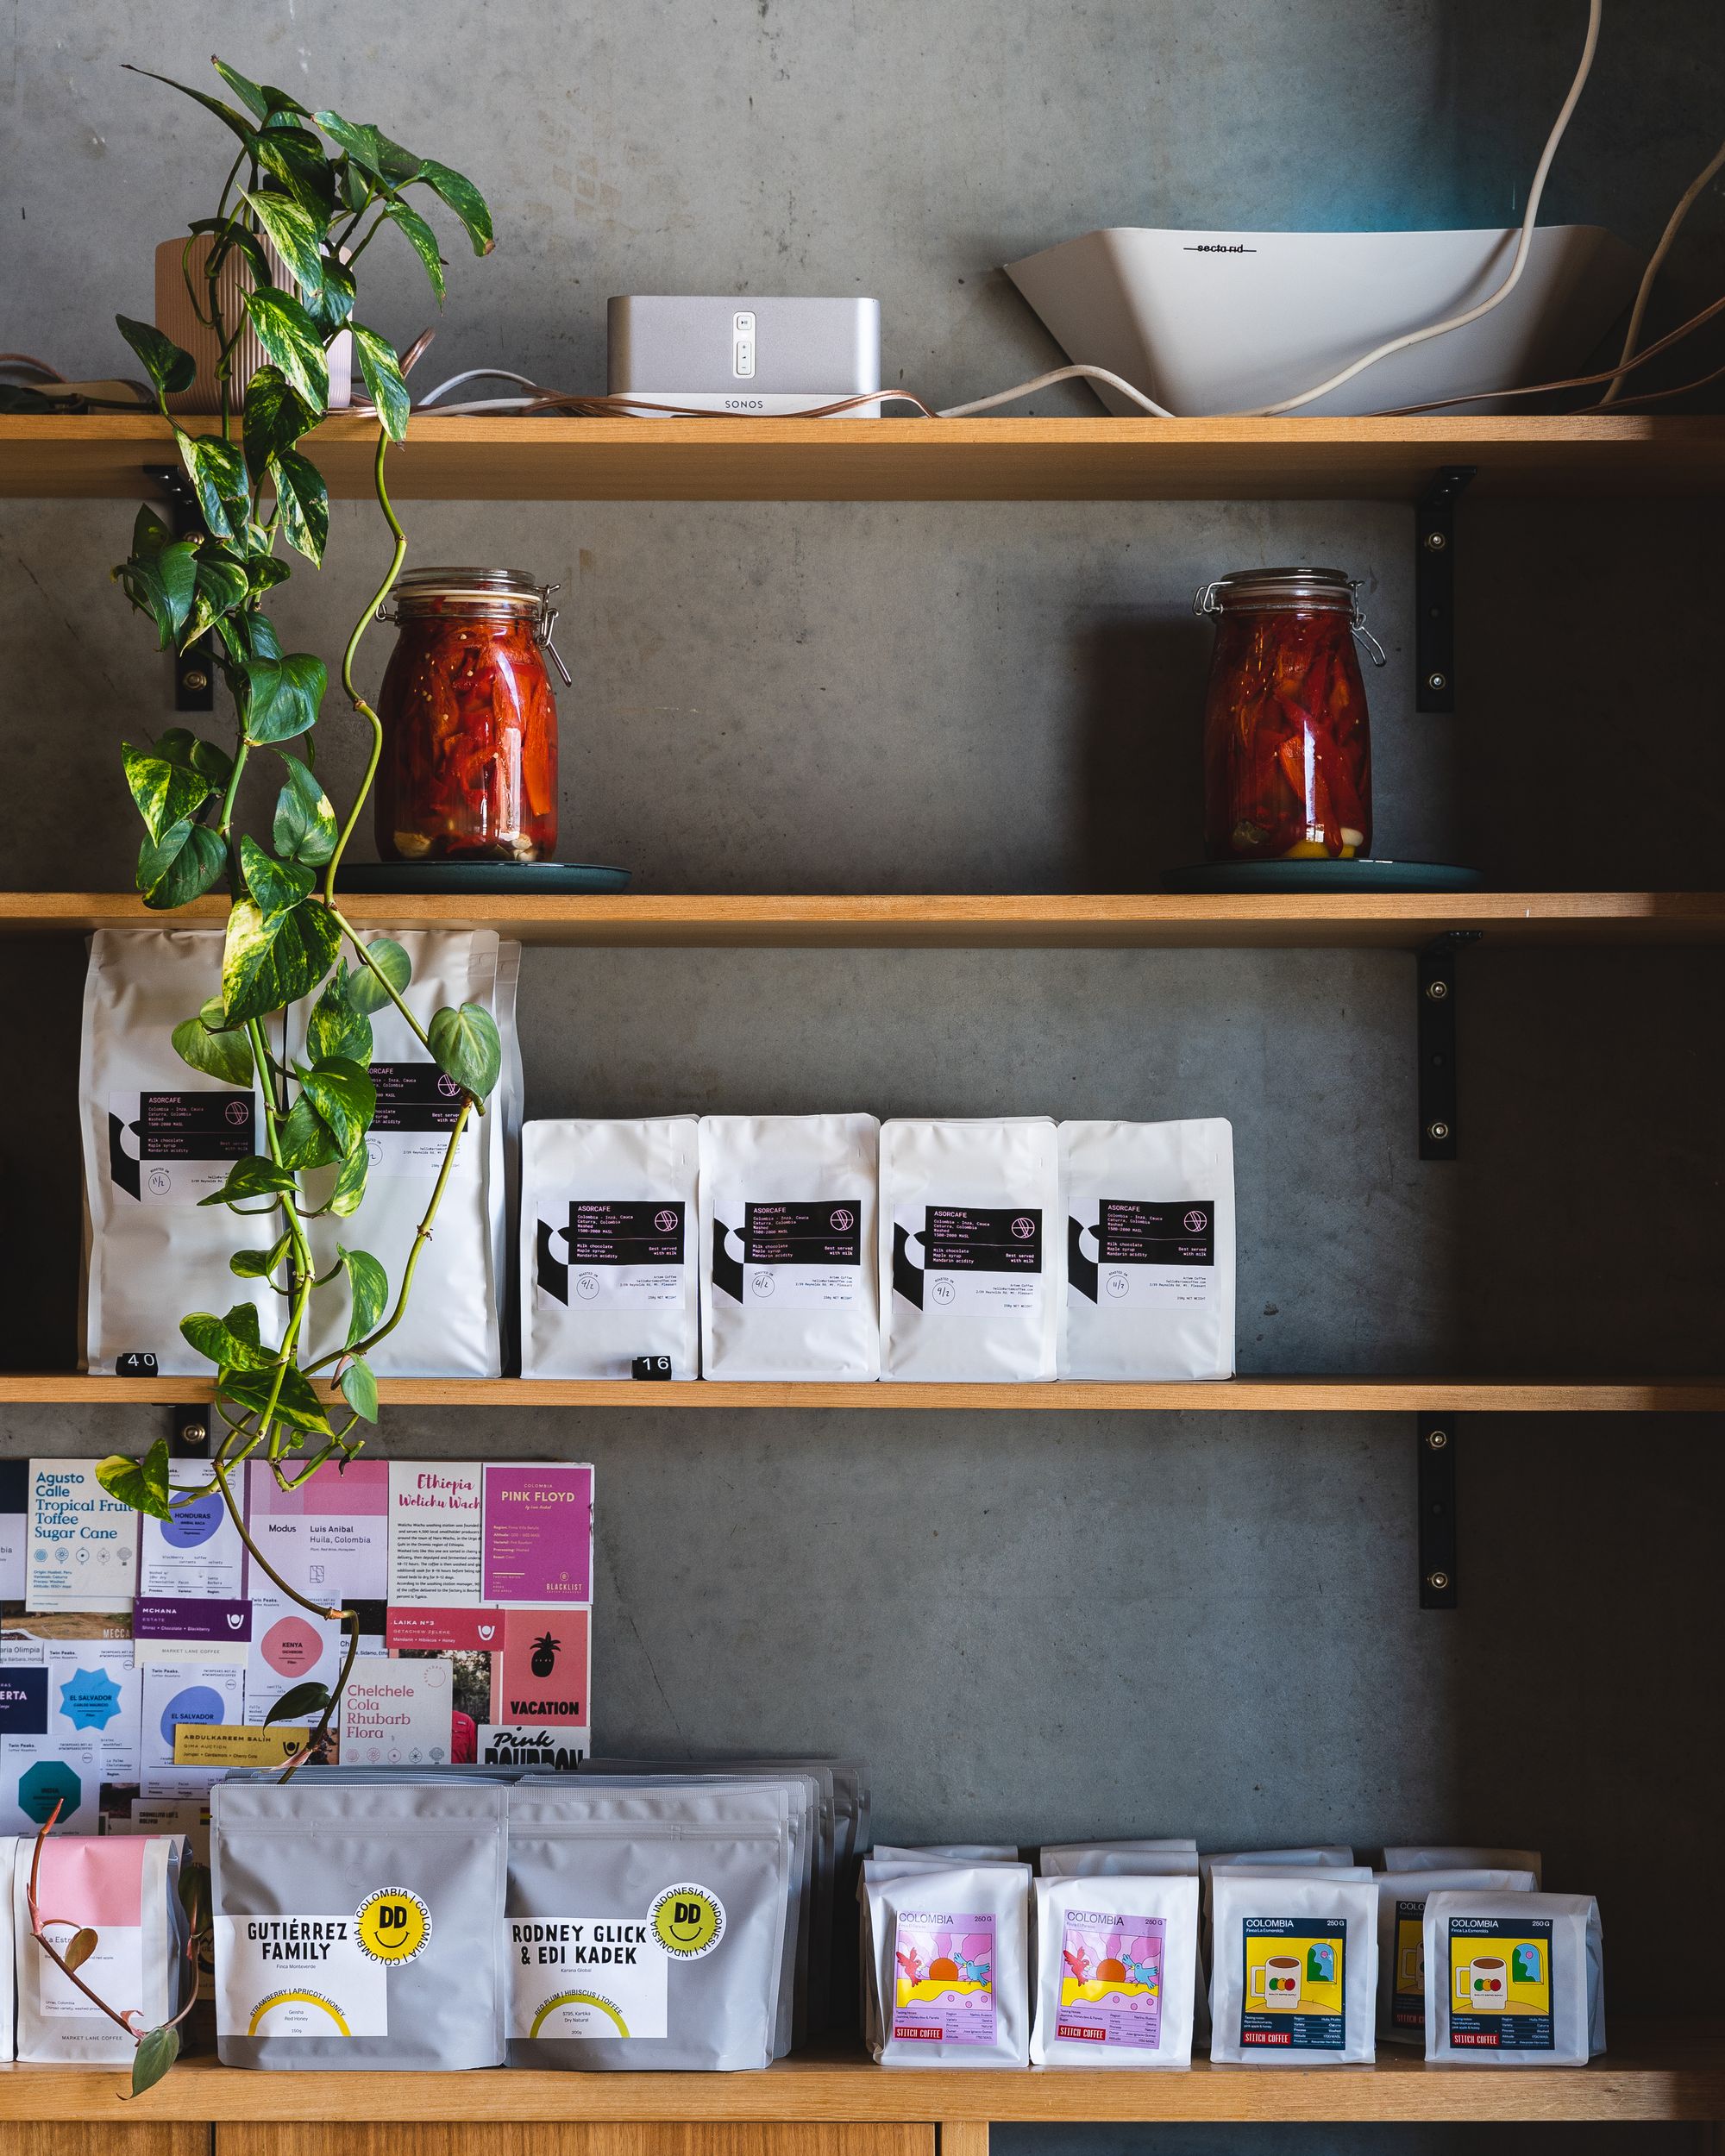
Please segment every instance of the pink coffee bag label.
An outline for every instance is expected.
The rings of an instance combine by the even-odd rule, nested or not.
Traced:
[[[1165,1921],[1097,1911],[1069,1910],[1063,1921],[1059,2006],[1056,2032],[1059,2039],[1148,2049],[1159,2048]]]
[[[994,1915],[906,1911],[898,1915],[894,1944],[896,1977],[892,2034],[894,2040],[991,2044],[995,2040],[995,1919]]]

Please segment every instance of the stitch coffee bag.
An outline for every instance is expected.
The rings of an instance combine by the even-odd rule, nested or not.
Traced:
[[[1301,2065],[1371,2062],[1373,2059],[1377,1953],[1377,1889],[1370,1877],[1337,1877],[1336,1869],[1314,1866],[1274,1877],[1220,1866],[1212,1873],[1211,2058],[1219,2062]]]
[[[1531,1871],[1460,1868],[1375,1873],[1379,1893],[1379,1990],[1377,2027],[1379,2040],[1423,2045],[1425,2027],[1425,1965],[1423,1919],[1426,1902],[1433,1892],[1452,1890],[1535,1891],[1536,1881]]]
[[[1190,2065],[1198,1956],[1198,1882],[1195,1872],[1184,1877],[1045,1877],[1036,1882],[1037,1995],[1031,2057],[1033,2064],[1104,2067],[1185,2067]]]
[[[1426,2059],[1429,2062],[1508,2067],[1580,2065],[1605,2050],[1602,1926],[1593,1896],[1495,1890],[1434,1890],[1427,1900],[1424,1920]]]
[[[1028,1935],[1031,1879],[1027,1865],[990,1864],[907,1872],[898,1878],[864,1878],[865,1920],[870,1981],[864,2024],[872,2053],[883,2065],[1026,2066],[1029,2057]]]

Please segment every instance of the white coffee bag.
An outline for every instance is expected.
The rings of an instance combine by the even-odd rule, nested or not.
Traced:
[[[1426,1902],[1433,1892],[1452,1890],[1534,1891],[1538,1884],[1530,1871],[1458,1868],[1375,1873],[1378,1890],[1379,1981],[1377,2028],[1379,2040],[1423,2046],[1425,2032],[1425,1962],[1423,1920]]]
[[[179,1321],[186,1314],[252,1301],[264,1313],[265,1338],[276,1338],[277,1298],[229,1273],[228,1256],[244,1241],[243,1225],[220,1206],[200,1210],[200,1200],[222,1188],[235,1161],[260,1150],[260,1106],[254,1090],[227,1084],[185,1064],[172,1044],[172,1031],[221,993],[222,931],[147,929],[99,931],[92,937],[84,1001],[79,1082],[85,1178],[84,1368],[111,1375],[120,1357],[152,1357],[160,1375],[209,1376],[210,1363],[181,1338]]]
[[[1384,1870],[1392,1873],[1463,1869],[1515,1870],[1532,1872],[1536,1887],[1543,1884],[1541,1855],[1538,1851],[1501,1849],[1455,1846],[1399,1846],[1384,1848]]]
[[[188,1979],[185,1921],[179,1895],[179,1874],[188,1848],[179,1837],[53,1834],[41,1849],[37,1904],[45,1931],[61,1952],[78,1930],[93,1930],[97,1944],[78,1971],[85,1982],[118,2012],[136,2012],[142,2029],[159,2028],[179,2009]],[[52,1963],[32,1935],[28,1896],[36,1843],[22,1837],[12,1846],[12,1904],[16,1952],[18,2059],[28,2062],[130,2067],[135,2040]]]
[[[1187,2067],[1190,2065],[1198,1958],[1198,1883],[1195,1873],[1179,1877],[1044,1877],[1035,1883],[1037,1989],[1032,2063],[1101,2067]]]
[[[981,1843],[911,1846],[877,1845],[871,1853],[874,1859],[883,1861],[907,1858],[925,1858],[951,1863],[1019,1862],[1019,1852],[1016,1845],[985,1845]]]
[[[380,1376],[496,1376],[501,1373],[501,1308],[506,1250],[505,1156],[518,1064],[513,1048],[516,953],[505,961],[494,931],[382,931],[407,951],[413,972],[404,999],[423,1025],[438,1008],[476,1003],[492,1012],[504,1044],[504,1073],[483,1116],[470,1114],[429,1240],[423,1244],[404,1319],[367,1357]],[[338,1246],[368,1251],[389,1276],[392,1310],[459,1112],[460,1089],[439,1069],[392,1004],[371,1016],[373,1044],[371,1070],[379,1101],[368,1142],[371,1166],[359,1212],[344,1219],[325,1215],[309,1225],[313,1251],[321,1272],[338,1263]],[[314,1353],[325,1354],[345,1342],[348,1316],[342,1294],[327,1290],[312,1299]],[[307,1181],[313,1195],[320,1194],[333,1169]]]
[[[882,1371],[891,1380],[936,1382],[1047,1382],[1054,1377],[1063,1249],[1053,1231],[1058,1220],[1057,1143],[1055,1125],[1046,1117],[1000,1119],[888,1121],[881,1131],[880,1276]]]
[[[1430,2062],[1510,2067],[1583,2064],[1605,2049],[1602,1933],[1596,1901],[1590,1896],[1440,1890],[1427,1896],[1424,1915],[1426,2059]]]
[[[717,1381],[874,1381],[880,1374],[879,1321],[874,1272],[868,1260],[875,1238],[879,1124],[867,1114],[706,1118],[699,1125],[702,1375]]]
[[[874,2057],[884,2065],[993,2067],[1027,2065],[1029,2048],[1028,1937],[1031,1877],[1027,1865],[993,1864],[914,1872],[890,1880],[864,1878],[864,1908],[871,1996],[865,2021]]]
[[[1211,2058],[1219,2062],[1301,2065],[1371,2062],[1377,1988],[1377,1889],[1371,1878],[1337,1878],[1335,1868],[1309,1866],[1295,1876],[1256,1877],[1247,1871],[1218,1868],[1212,1875]]]
[[[698,1125],[693,1117],[643,1119],[529,1122],[523,1131],[519,1250],[523,1376],[530,1378],[629,1380],[636,1357],[663,1357],[674,1380],[693,1380],[699,1376]]]
[[[1235,1368],[1235,1259],[1232,1126],[1222,1118],[1161,1123],[1106,1121],[1063,1122],[1058,1138],[1065,1250],[1065,1291],[1061,1301],[1058,1367],[1061,1378],[1127,1381],[1228,1378]]]

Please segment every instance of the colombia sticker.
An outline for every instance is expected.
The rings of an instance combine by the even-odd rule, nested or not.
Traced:
[[[386,1889],[375,1890],[358,1907],[354,1918],[358,1945],[369,1959],[387,1966],[400,1965],[416,1959],[429,1942],[433,1927],[429,1909],[421,1897],[407,1890]]]
[[[650,1905],[648,1917],[655,1935],[670,1958],[687,1962],[703,1958],[718,1947],[725,1928],[725,1912],[718,1896],[704,1886],[692,1883],[679,1883],[665,1889]]]

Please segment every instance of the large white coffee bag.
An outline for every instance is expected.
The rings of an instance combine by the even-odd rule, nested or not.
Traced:
[[[504,1074],[483,1115],[470,1114],[430,1238],[423,1246],[405,1317],[367,1357],[380,1376],[494,1376],[501,1373],[500,1311],[506,1257],[505,1159],[510,1121],[518,1110],[518,1060],[513,1047],[517,950],[503,954],[494,931],[395,931],[412,965],[405,1000],[423,1025],[439,1007],[478,1004],[492,1012],[504,1044]],[[309,1226],[320,1272],[338,1263],[338,1246],[365,1250],[384,1265],[393,1306],[459,1111],[461,1093],[420,1044],[392,1004],[371,1017],[377,1111],[367,1140],[371,1163],[363,1202],[350,1219],[325,1216]],[[343,1345],[348,1317],[341,1295],[326,1291],[312,1299],[314,1352],[322,1355]],[[315,1195],[333,1169],[307,1181]]]
[[[529,1122],[523,1131],[520,1258],[522,1368],[524,1377],[629,1380],[637,1357],[663,1357],[674,1380],[693,1380],[699,1375],[698,1125],[693,1117],[644,1119]]]
[[[880,1374],[879,1322],[871,1253],[875,1237],[879,1124],[866,1113],[806,1116],[707,1116],[699,1125],[702,1374],[712,1381],[874,1381]]]
[[[882,1374],[895,1380],[1045,1382],[1054,1378],[1063,1252],[1061,1238],[1051,1233],[1059,1217],[1056,1125],[1047,1118],[969,1120],[892,1119],[881,1131],[880,1263]]]
[[[200,1201],[222,1188],[235,1161],[260,1150],[261,1109],[254,1090],[224,1083],[186,1065],[172,1044],[172,1031],[221,993],[221,931],[99,931],[92,938],[84,1003],[80,1081],[85,1207],[84,1365],[89,1371],[111,1374],[120,1357],[152,1357],[160,1375],[208,1376],[210,1366],[179,1334],[181,1317],[251,1300],[262,1311],[265,1338],[278,1337],[277,1299],[229,1273],[228,1256],[244,1241],[244,1224],[220,1207],[200,1208]]]
[[[1223,1118],[1161,1123],[1064,1122],[1058,1130],[1066,1278],[1059,1336],[1059,1375],[1063,1378],[1126,1381],[1227,1378],[1233,1375],[1235,1351],[1235,1264],[1232,1127]]]

